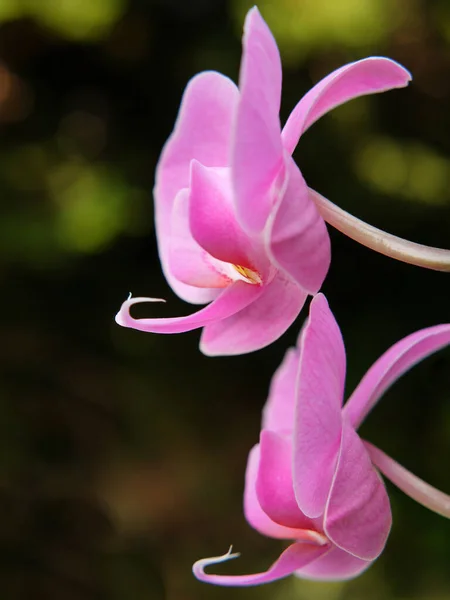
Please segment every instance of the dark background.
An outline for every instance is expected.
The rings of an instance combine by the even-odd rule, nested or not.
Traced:
[[[184,86],[197,71],[214,68],[237,79],[243,19],[252,2],[235,0],[0,0],[0,280],[2,285],[0,324],[0,591],[1,600],[282,599],[450,599],[450,523],[420,507],[388,483],[395,523],[384,554],[366,574],[347,584],[318,584],[291,578],[265,587],[239,590],[217,588],[195,581],[190,570],[195,559],[224,553],[231,542],[244,556],[229,566],[229,572],[265,570],[283,547],[278,541],[263,538],[247,526],[242,513],[243,478],[248,451],[258,438],[261,411],[272,373],[296,337],[306,309],[287,334],[269,348],[245,357],[207,359],[198,352],[198,331],[176,336],[157,336],[119,328],[112,319],[128,293],[168,298],[166,307],[151,307],[154,315],[186,314],[191,308],[173,296],[160,271],[153,228],[152,189],[155,165],[162,145],[171,132]],[[409,88],[353,101],[323,118],[302,139],[295,156],[309,184],[347,210],[381,228],[422,243],[450,248],[450,5],[448,0],[262,0],[259,6],[279,42],[284,64],[283,120],[309,87],[337,66],[370,55],[386,55],[404,64],[415,76]],[[333,263],[323,289],[343,331],[348,353],[348,393],[373,361],[396,340],[420,328],[449,320],[449,274],[421,270],[374,254],[332,230]],[[450,352],[445,349],[413,370],[389,391],[362,428],[362,434],[432,484],[450,493]]]

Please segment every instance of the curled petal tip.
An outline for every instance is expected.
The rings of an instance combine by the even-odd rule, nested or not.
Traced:
[[[124,327],[131,327],[130,323],[131,319],[129,309],[132,305],[143,302],[167,302],[163,299],[157,298],[152,298],[138,297],[132,298],[132,293],[130,292],[126,301],[122,305],[119,311],[115,317],[115,322],[120,325]]]
[[[205,580],[208,576],[204,571],[205,568],[212,565],[217,564],[240,557],[240,553],[232,553],[232,546],[230,545],[229,549],[225,554],[220,556],[201,559],[195,562],[192,568],[192,571],[196,578],[200,580]]]
[[[399,77],[398,86],[403,87],[409,84],[409,83],[413,78],[411,72],[402,65],[396,61],[392,59],[384,57],[377,57],[375,56],[367,60],[383,61],[385,65],[390,66],[391,72],[396,71]]]
[[[411,72],[402,65],[396,61],[392,61],[395,65],[398,70],[399,74],[401,74],[403,77],[404,86],[408,85],[412,80],[413,78]]]
[[[407,85],[412,81],[413,77],[411,72],[404,67],[403,68],[400,64],[399,66],[402,68],[405,75],[405,85]]]
[[[288,547],[267,571],[246,575],[209,575],[204,572],[204,567],[222,562],[240,555],[235,553],[231,554],[231,549],[223,556],[201,560],[196,562],[193,567],[193,572],[197,579],[212,584],[230,586],[250,586],[263,584],[278,580],[289,575],[311,563],[329,551],[330,545],[319,546],[315,544],[305,543],[293,543]]]

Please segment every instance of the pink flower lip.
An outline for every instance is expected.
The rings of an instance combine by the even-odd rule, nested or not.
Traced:
[[[282,130],[279,117],[282,77],[281,61],[275,39],[255,6],[248,13],[245,21],[239,87],[223,75],[212,71],[200,73],[189,82],[183,96],[175,127],[163,150],[157,166],[154,194],[156,231],[162,268],[170,286],[182,299],[195,304],[211,303],[191,316],[165,319],[134,319],[129,315],[130,301],[123,303],[116,320],[123,326],[156,333],[175,333],[203,327],[200,348],[207,355],[241,354],[263,348],[280,337],[297,317],[308,295],[319,291],[330,265],[330,242],[325,223],[316,206],[315,198],[291,156],[301,135],[322,115],[352,98],[407,85],[410,75],[402,66],[386,58],[372,57],[341,67],[317,84],[299,101]],[[252,290],[244,292],[241,284],[247,284]]]

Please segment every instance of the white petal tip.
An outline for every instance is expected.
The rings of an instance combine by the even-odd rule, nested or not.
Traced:
[[[121,312],[119,311],[115,316],[115,321],[118,325],[123,326],[125,326],[125,324],[122,318]]]
[[[119,311],[115,316],[115,322],[119,325],[125,327],[130,327],[128,321],[133,320],[129,313],[129,308],[133,305],[138,303],[147,302],[161,302],[165,303],[166,300],[159,298],[154,298],[138,297],[132,298],[132,294],[130,292],[126,301],[124,301]]]
[[[192,568],[193,573],[197,579],[201,579],[205,576],[204,569],[209,566],[221,563],[239,557],[241,553],[232,553],[232,547],[231,545],[226,554],[220,556],[201,559],[195,562]]]

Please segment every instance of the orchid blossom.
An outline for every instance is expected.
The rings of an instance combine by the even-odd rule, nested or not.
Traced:
[[[450,325],[442,325],[418,331],[394,345],[373,364],[343,408],[346,362],[345,351],[340,331],[323,294],[318,294],[311,302],[309,320],[299,336],[297,347],[288,351],[282,364],[273,378],[267,403],[264,409],[260,443],[251,450],[248,461],[244,498],[244,512],[249,525],[268,537],[294,540],[267,572],[250,575],[209,575],[203,568],[239,556],[229,552],[223,556],[200,560],[193,567],[194,574],[202,581],[227,586],[240,586],[260,584],[279,579],[293,573],[300,577],[321,580],[341,580],[354,577],[366,569],[382,552],[391,527],[391,511],[387,493],[376,466],[412,497],[440,513],[450,517],[450,498],[421,481],[373,446],[362,440],[356,431],[365,417],[386,390],[405,372],[425,357],[450,343]]]
[[[320,117],[335,107],[353,98],[406,86],[411,75],[398,64],[386,58],[373,57],[349,64],[333,72],[311,89],[296,105],[282,130],[279,119],[282,73],[279,51],[270,30],[255,6],[247,15],[244,28],[243,51],[238,88],[231,80],[217,72],[203,72],[193,78],[185,90],[175,128],[164,148],[157,167],[154,193],[157,237],[162,268],[170,286],[182,299],[195,304],[210,303],[206,307],[186,317],[134,319],[130,314],[131,305],[142,302],[162,300],[130,297],[122,306],[115,319],[120,325],[154,333],[177,333],[203,327],[200,348],[207,355],[240,354],[260,349],[280,337],[297,317],[308,295],[319,291],[330,264],[330,242],[325,223],[319,211],[326,211],[306,184],[291,156],[302,134]]]

